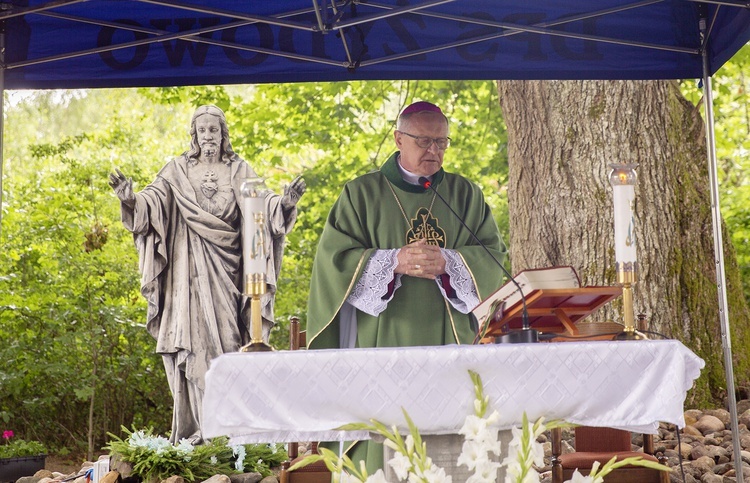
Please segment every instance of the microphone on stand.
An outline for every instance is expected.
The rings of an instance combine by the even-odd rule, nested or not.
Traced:
[[[423,188],[432,190],[448,208],[478,244],[482,247],[508,278],[517,288],[521,296],[522,306],[522,328],[519,330],[513,330],[496,338],[496,342],[507,343],[516,343],[539,342],[539,334],[537,330],[531,328],[530,325],[526,302],[526,298],[521,287],[515,279],[502,264],[496,258],[487,247],[477,236],[472,229],[468,227],[462,218],[433,186],[431,181],[425,177],[421,177],[417,180]]]

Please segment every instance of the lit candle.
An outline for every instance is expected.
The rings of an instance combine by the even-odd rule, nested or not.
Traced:
[[[628,272],[637,272],[636,233],[636,227],[634,221],[634,214],[635,186],[637,178],[634,170],[639,164],[611,164],[610,182],[613,188],[615,252],[616,266],[617,273]]]

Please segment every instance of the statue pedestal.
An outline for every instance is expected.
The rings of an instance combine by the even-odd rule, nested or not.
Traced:
[[[447,476],[451,476],[453,482],[465,482],[473,475],[473,471],[469,471],[466,466],[456,464],[461,453],[464,441],[464,436],[457,434],[448,434],[446,435],[423,435],[422,440],[426,443],[427,453],[436,466],[444,469]],[[501,456],[492,456],[491,461],[501,462],[507,455],[508,444],[512,438],[511,430],[499,431],[499,439],[501,443]],[[384,444],[385,479],[390,482],[406,481],[398,479],[388,462],[394,455],[394,451]],[[505,467],[500,467],[495,481],[505,481]]]

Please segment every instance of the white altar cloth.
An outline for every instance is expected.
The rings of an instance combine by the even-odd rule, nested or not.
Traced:
[[[532,421],[543,415],[547,419],[563,419],[571,423],[613,427],[656,434],[659,420],[684,427],[683,406],[688,391],[705,363],[677,340],[643,341],[601,341],[581,342],[323,350],[307,350],[224,354],[213,361],[206,377],[202,428],[204,437],[229,436],[233,444],[368,439],[369,433],[336,431],[343,424],[368,421],[373,418],[389,426],[394,424],[408,432],[402,410],[406,410],[422,434],[457,434],[467,415],[473,414],[474,390],[468,371],[473,370],[481,376],[491,409],[499,410],[502,430],[520,424],[524,410]]]

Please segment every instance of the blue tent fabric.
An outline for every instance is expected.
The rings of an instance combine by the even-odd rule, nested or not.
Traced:
[[[750,39],[750,10],[745,3],[726,0],[724,4],[706,4],[685,0],[540,0],[533,2],[502,0],[379,0],[375,1],[287,0],[280,1],[214,0],[12,0],[12,7],[0,12],[6,47],[4,64],[5,89],[81,88],[392,79],[668,79],[702,77],[702,48],[707,49],[711,75]],[[703,16],[708,39],[704,44],[700,28]]]

